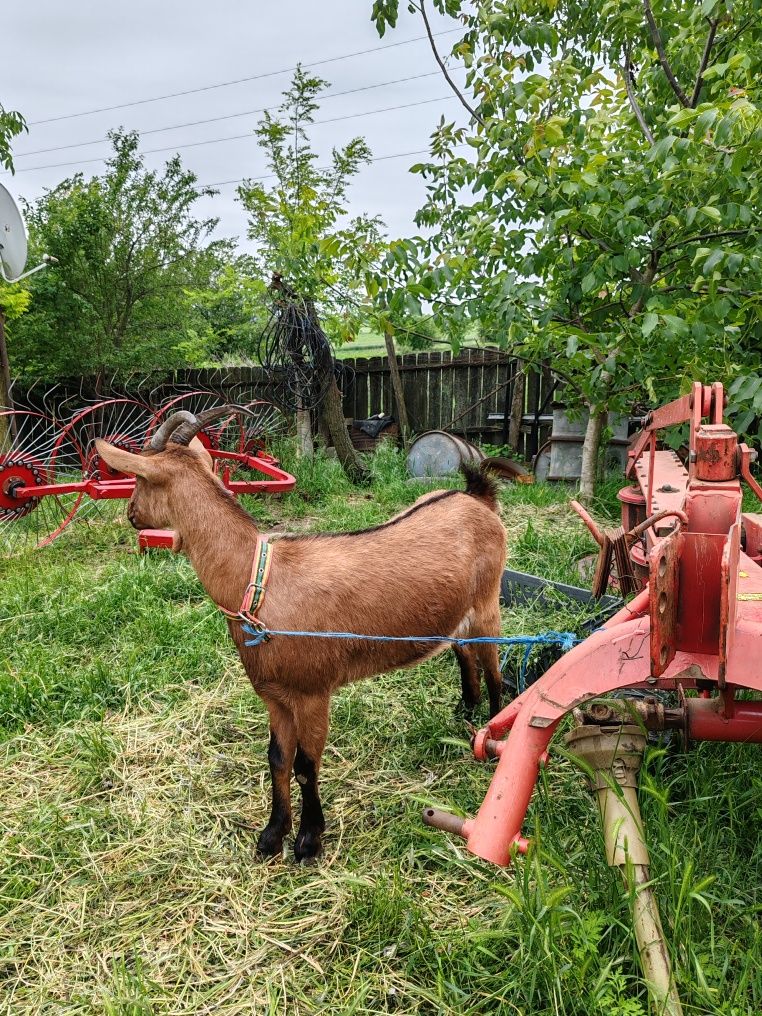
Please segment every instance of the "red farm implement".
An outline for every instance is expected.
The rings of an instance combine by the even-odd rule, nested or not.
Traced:
[[[111,398],[92,403],[62,421],[42,412],[18,410],[0,412],[0,557],[51,543],[75,521],[90,517],[103,502],[129,498],[134,488],[134,478],[116,472],[99,459],[94,440],[100,437],[126,450],[139,453],[168,412],[188,408],[197,413],[222,403],[219,397],[208,391],[191,391],[175,397],[154,411],[148,405],[130,398]],[[247,404],[243,413],[232,409],[230,414],[201,431],[199,438],[209,451],[221,480],[234,495],[287,492],[296,482],[265,449],[268,442],[284,433],[285,418],[275,405],[259,400]],[[171,534],[149,530],[140,537],[140,547],[171,545]]]
[[[724,397],[721,384],[706,386],[696,383],[691,394],[651,413],[630,449],[626,475],[636,482],[620,491],[623,527],[610,534],[601,533],[585,514],[585,520],[600,543],[602,558],[619,562],[620,579],[640,580],[641,590],[623,609],[555,664],[476,734],[473,751],[477,759],[499,759],[489,789],[476,817],[464,819],[429,808],[424,814],[426,823],[462,835],[471,853],[500,865],[509,865],[513,850],[527,851],[522,826],[541,765],[546,761],[549,744],[562,718],[588,701],[625,688],[674,691],[681,697],[676,708],[665,708],[656,701],[642,700],[638,712],[647,728],[680,727],[691,740],[762,742],[762,701],[739,701],[739,689],[762,691],[762,514],[742,513],[742,478],[762,501],[762,489],[749,471],[753,453],[722,420]],[[673,451],[656,448],[658,431],[687,421],[690,435],[687,468]],[[685,697],[688,690],[698,691],[698,697]]]
[[[600,628],[566,654],[476,734],[472,750],[479,760],[498,759],[490,786],[476,817],[464,819],[430,807],[423,813],[426,824],[463,836],[469,852],[499,865],[508,865],[515,851],[525,853],[529,844],[521,830],[541,766],[547,762],[549,744],[563,718],[573,713],[575,724],[565,742],[590,774],[602,819],[607,861],[620,869],[631,894],[633,923],[644,977],[659,1013],[682,1016],[683,1011],[664,938],[649,869],[649,857],[637,799],[637,779],[648,731],[679,729],[688,741],[762,742],[762,700],[737,697],[740,691],[762,691],[762,514],[742,512],[742,479],[762,501],[762,489],[751,473],[752,452],[723,421],[723,386],[695,384],[689,395],[651,413],[629,449],[627,475],[634,483],[620,491],[622,527],[603,533],[579,504],[572,502],[600,546],[594,593],[604,593],[613,564],[622,590],[637,595]],[[684,422],[690,424],[687,468],[675,452],[657,446],[658,431]],[[633,696],[606,700],[606,694],[632,689]]]

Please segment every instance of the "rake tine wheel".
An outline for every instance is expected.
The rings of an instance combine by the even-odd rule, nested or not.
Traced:
[[[0,412],[0,557],[14,556],[50,543],[68,527],[82,506],[84,496],[81,491],[68,492],[36,498],[31,496],[23,498],[13,496],[16,489],[45,484],[63,484],[81,481],[84,464],[83,453],[74,438],[48,416],[39,412],[17,410]]]
[[[95,440],[101,438],[118,447],[134,453],[140,452],[145,446],[147,430],[153,426],[155,415],[148,406],[130,398],[111,398],[96,402],[74,415],[63,428],[63,433],[80,447],[83,461],[82,470],[82,479],[107,481],[123,478],[100,460],[96,449]],[[88,498],[79,508],[78,516],[80,520],[117,511],[110,500],[93,500]]]
[[[244,420],[244,445],[242,450],[250,455],[259,450],[268,450],[273,443],[289,435],[291,428],[291,422],[288,416],[274,403],[264,400],[255,400],[244,404],[248,414]]]

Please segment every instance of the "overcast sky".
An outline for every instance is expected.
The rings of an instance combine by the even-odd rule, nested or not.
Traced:
[[[109,129],[123,127],[142,132],[142,150],[168,149],[145,156],[148,166],[158,167],[176,151],[204,184],[221,184],[219,196],[204,201],[203,212],[220,216],[220,235],[235,237],[245,246],[245,219],[235,198],[235,183],[223,183],[267,172],[252,132],[262,107],[276,106],[298,60],[331,83],[330,92],[361,91],[325,99],[317,119],[335,121],[314,126],[313,143],[322,155],[360,133],[367,139],[377,161],[363,170],[351,192],[351,211],[382,215],[391,236],[405,236],[414,230],[413,216],[423,197],[422,181],[407,170],[420,156],[384,158],[423,150],[441,113],[458,121],[461,108],[439,73],[426,40],[398,44],[424,35],[421,21],[404,12],[396,29],[380,40],[369,18],[372,0],[284,0],[241,3],[230,0],[132,0],[128,3],[98,0],[37,0],[28,4],[15,3],[3,15],[3,70],[0,99],[6,108],[19,110],[30,124],[29,133],[16,141],[16,177],[0,176],[13,193],[32,199],[79,169],[89,176],[100,172],[109,146],[101,140]],[[195,126],[174,126],[239,113],[247,114]],[[452,33],[439,38],[440,49],[448,50],[458,36]],[[127,107],[83,115],[74,114],[129,103]],[[437,21],[435,31],[452,30],[453,21]],[[154,97],[201,88],[193,93],[152,101]],[[208,87],[255,76],[259,78],[219,87]],[[375,109],[409,106],[373,114]]]

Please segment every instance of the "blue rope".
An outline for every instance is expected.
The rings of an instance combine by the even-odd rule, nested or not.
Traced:
[[[245,633],[253,637],[244,641],[246,646],[259,646],[274,636],[318,638],[349,639],[363,641],[409,643],[445,643],[460,647],[475,644],[494,644],[508,647],[501,660],[501,670],[503,670],[511,647],[521,645],[525,647],[521,664],[518,685],[521,693],[526,687],[526,672],[532,650],[536,645],[558,645],[565,653],[582,641],[574,632],[547,632],[536,635],[460,638],[452,636],[390,636],[337,632],[273,630],[244,623],[241,627]]]

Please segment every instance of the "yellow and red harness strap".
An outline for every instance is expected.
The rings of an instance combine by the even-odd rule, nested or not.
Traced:
[[[229,611],[224,608],[220,608],[227,617],[241,619],[256,625],[260,624],[256,615],[265,599],[266,587],[271,565],[272,548],[265,538],[259,533],[253,557],[250,580],[245,590],[241,606],[237,612]]]

